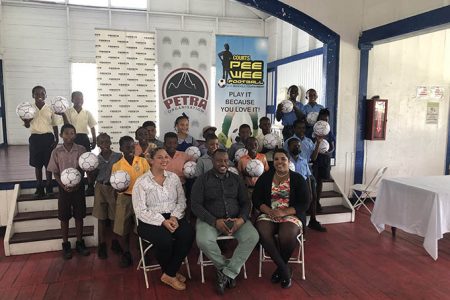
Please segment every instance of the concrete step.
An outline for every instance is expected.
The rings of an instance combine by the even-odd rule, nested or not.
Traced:
[[[342,205],[344,200],[339,192],[333,191],[322,191],[321,195],[320,204],[323,206],[329,206]]]
[[[317,214],[316,218],[320,223],[325,224],[347,223],[352,221],[352,210],[342,205],[335,205],[333,206],[324,206],[321,212]]]

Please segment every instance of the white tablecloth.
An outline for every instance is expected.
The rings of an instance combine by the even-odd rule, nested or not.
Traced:
[[[438,240],[442,238],[444,233],[450,232],[450,176],[428,176],[430,177],[397,178],[383,179],[378,190],[376,201],[371,218],[372,222],[380,233],[385,229],[385,225],[390,225],[411,233],[424,237],[424,247],[429,254],[436,260],[438,257]]]

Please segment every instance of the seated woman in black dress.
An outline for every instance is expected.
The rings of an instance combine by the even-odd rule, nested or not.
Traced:
[[[156,251],[155,254],[163,273],[161,281],[177,290],[182,290],[186,289],[186,278],[178,272],[180,266],[192,247],[195,235],[194,230],[184,217],[186,206],[186,198],[179,177],[174,173],[165,170],[169,161],[169,156],[164,148],[153,148],[145,155],[151,166],[151,170],[138,178],[134,186],[132,195],[133,207],[138,220],[138,225],[137,230],[139,235],[153,244]]]
[[[306,183],[303,177],[299,174],[289,170],[289,157],[287,152],[283,149],[276,149],[273,156],[274,162],[274,168],[262,174],[256,183],[252,198],[254,207],[261,212],[256,221],[256,227],[260,235],[260,242],[278,267],[272,275],[271,282],[276,283],[281,282],[282,288],[288,288],[291,284],[291,273],[288,266],[288,261],[297,245],[297,237],[302,231],[303,225],[306,221],[306,217],[305,213],[308,208],[310,203],[310,199]],[[275,234],[278,234],[278,244],[275,239]]]

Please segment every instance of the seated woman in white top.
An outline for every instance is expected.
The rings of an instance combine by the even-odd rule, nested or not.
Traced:
[[[186,206],[186,198],[179,177],[174,173],[165,170],[170,159],[165,149],[161,148],[154,148],[145,155],[152,169],[138,178],[134,186],[132,195],[133,207],[138,220],[138,225],[137,229],[139,236],[151,242],[154,246],[156,258],[161,267],[163,273],[161,281],[178,290],[182,290],[186,289],[186,278],[178,272],[183,261],[191,249],[195,235],[194,230],[184,217]]]

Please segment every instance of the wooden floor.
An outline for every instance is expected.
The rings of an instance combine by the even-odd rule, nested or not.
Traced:
[[[145,288],[142,272],[131,268],[125,270],[118,267],[118,257],[112,255],[106,260],[100,260],[96,257],[94,248],[88,258],[75,255],[72,260],[63,261],[58,252],[8,257],[0,250],[0,299],[179,299],[326,299],[450,299],[450,239],[448,235],[439,242],[439,260],[433,261],[422,246],[423,239],[400,231],[395,241],[388,232],[379,235],[371,224],[367,213],[358,212],[355,223],[328,225],[328,233],[308,232],[305,246],[306,258],[306,281],[301,280],[298,266],[294,266],[294,284],[289,290],[283,290],[277,285],[273,285],[268,281],[275,265],[266,263],[263,269],[263,278],[257,277],[257,251],[255,251],[247,264],[248,280],[239,277],[237,288],[227,291],[224,297],[216,296],[213,286],[215,276],[213,267],[207,267],[205,284],[200,283],[200,270],[196,264],[197,250],[192,250],[189,258],[193,278],[188,283],[188,291],[178,292],[159,283],[160,271],[151,272],[149,289]],[[137,248],[133,253],[136,262]]]
[[[11,182],[19,182],[31,180],[35,180],[35,175],[33,167],[29,166],[29,150],[27,145],[22,146],[8,146],[0,148],[0,183]],[[44,177],[45,180],[45,174]]]

